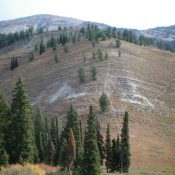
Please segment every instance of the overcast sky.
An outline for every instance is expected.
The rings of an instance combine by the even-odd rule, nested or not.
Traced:
[[[175,24],[175,0],[0,0],[0,21],[10,19],[38,14],[51,14],[55,15],[71,17],[86,20],[105,23],[114,26],[118,27],[133,28],[141,29],[152,28],[158,26],[166,26]]]

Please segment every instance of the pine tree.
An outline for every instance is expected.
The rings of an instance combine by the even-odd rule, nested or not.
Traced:
[[[0,130],[0,168],[2,166],[6,167],[8,165],[9,157],[5,149],[5,144],[4,135]]]
[[[34,132],[34,126],[32,109],[28,98],[28,95],[24,87],[24,85],[21,79],[22,78],[19,78],[16,84],[16,86],[13,92],[13,96],[12,100],[11,109],[12,116],[11,117],[11,122],[9,126],[9,131],[8,146],[7,150],[10,155],[10,160],[13,164],[19,161],[20,155],[21,155],[24,161],[30,162],[34,162],[34,158],[36,154],[36,150]]]
[[[96,57],[96,54],[94,50],[92,53],[92,57],[95,61]]]
[[[116,171],[120,171],[120,142],[119,137],[118,135],[117,140],[113,139],[112,142],[112,172]]]
[[[105,58],[107,61],[108,57],[108,52],[105,52]]]
[[[74,109],[72,105],[71,105],[69,110],[67,114],[67,122],[65,127],[62,133],[61,140],[62,144],[64,139],[65,139],[65,144],[68,144],[69,135],[70,131],[70,127],[72,129],[74,134],[76,146],[76,157],[75,166],[78,166],[78,164],[81,164],[82,154],[82,148],[80,136],[79,124],[77,111]],[[64,153],[63,148],[61,148],[61,149]],[[65,145],[61,145],[61,147],[63,146]],[[64,166],[66,166],[65,163]],[[66,160],[66,157],[65,158]],[[63,161],[63,158],[62,159]]]
[[[45,126],[45,120],[40,108],[41,107],[38,107],[34,116],[35,126],[35,141],[38,154],[38,161],[40,162],[44,162],[44,143],[46,139],[46,138],[45,134],[46,135],[45,131],[46,133]]]
[[[68,158],[67,166],[68,172],[70,171],[74,161],[75,161],[76,157],[76,145],[73,132],[71,128],[70,129],[70,133],[69,137],[68,146],[67,152]]]
[[[0,156],[1,155],[0,161],[0,165],[4,165],[2,166],[7,167],[9,163],[9,156],[6,151],[5,149],[1,152]]]
[[[120,146],[120,140],[119,135],[118,135],[116,143],[115,151],[114,160],[116,171],[120,171],[121,168],[120,165],[121,167],[120,162],[121,162],[120,157],[120,149],[121,151]]]
[[[45,47],[43,43],[43,39],[41,39],[40,46],[40,55],[42,55],[45,51]]]
[[[108,123],[107,128],[106,136],[105,145],[106,159],[106,166],[107,172],[110,172],[112,168],[112,154],[111,141],[110,128]]]
[[[84,146],[84,154],[83,158],[82,173],[84,175],[100,175],[100,159],[98,147],[97,141],[96,124],[94,111],[92,106],[90,106],[90,109],[87,124],[87,130],[85,135]]]
[[[54,165],[55,159],[55,147],[52,141],[50,133],[48,131],[47,144],[47,163],[50,165]]]
[[[92,80],[96,80],[96,77],[97,71],[95,67],[92,67],[91,70],[91,74]]]
[[[120,40],[118,38],[116,41],[116,47],[119,48],[120,48],[121,44]]]
[[[112,159],[111,164],[112,162],[111,171],[112,172],[114,172],[116,169],[115,157],[116,155],[116,141],[114,138],[112,141],[112,148],[111,146],[112,150],[111,148],[112,152]]]
[[[130,151],[129,138],[129,134],[128,119],[128,113],[126,110],[125,114],[123,124],[121,136],[121,171],[126,172],[130,171],[129,170],[130,162]]]
[[[97,140],[98,146],[100,157],[100,164],[103,165],[103,161],[105,158],[105,149],[104,144],[103,137],[100,132],[100,125],[98,121],[97,122]]]
[[[15,67],[14,62],[14,55],[12,59],[11,57],[11,69],[12,71]]]
[[[59,126],[60,123],[58,117],[56,117],[55,121],[56,119],[56,131],[55,129],[56,133],[55,136],[56,134],[56,138],[55,153],[55,165],[57,165],[59,163],[60,159],[60,124]]]
[[[83,68],[80,68],[78,72],[79,79],[80,83],[86,82],[85,81],[85,72]]]
[[[103,92],[102,96],[101,96],[99,101],[102,112],[105,112],[109,110],[110,101],[109,100],[106,94],[104,93]]]

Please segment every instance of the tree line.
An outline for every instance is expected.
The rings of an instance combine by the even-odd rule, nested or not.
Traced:
[[[41,162],[52,165],[61,165],[63,169],[72,170],[74,175],[96,175],[100,174],[100,165],[102,165],[104,161],[108,172],[120,171],[123,172],[128,172],[130,163],[129,135],[128,122],[128,114],[126,111],[120,137],[118,135],[117,141],[113,140],[111,141],[109,126],[107,128],[106,138],[105,143],[101,133],[100,124],[95,115],[94,107],[90,105],[87,123],[83,129],[81,121],[75,108],[71,105],[69,110],[67,113],[67,121],[62,130],[61,128],[59,118],[55,116],[49,118],[44,116],[39,107],[35,112],[33,112],[26,89],[25,90],[24,84],[21,78],[19,78],[13,91],[12,101],[10,106],[7,105],[2,95],[0,95],[0,165],[7,166],[9,164],[20,163],[22,164],[26,162],[33,163],[41,163]],[[104,104],[109,107],[109,103]]]
[[[28,30],[13,33],[5,34],[0,34],[0,48],[8,46],[16,42],[17,41],[23,40],[25,39],[29,39],[29,36],[30,38],[33,34],[33,31],[31,27],[30,29],[26,29]]]

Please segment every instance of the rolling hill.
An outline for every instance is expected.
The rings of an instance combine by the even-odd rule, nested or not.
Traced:
[[[79,42],[67,44],[69,53],[64,53],[64,47],[59,45],[57,50],[58,56],[58,63],[54,61],[55,51],[49,47],[41,56],[38,52],[34,52],[34,60],[29,61],[30,53],[42,37],[45,43],[50,36],[57,36],[57,32],[48,32],[34,35],[31,39],[17,42],[9,46],[0,49],[0,91],[4,93],[10,103],[12,91],[19,76],[22,77],[29,92],[31,103],[34,108],[39,105],[46,115],[50,117],[54,115],[58,115],[64,124],[66,113],[71,103],[77,108],[80,119],[85,122],[87,118],[89,105],[92,104],[96,109],[96,115],[101,124],[103,134],[105,134],[107,124],[111,124],[112,137],[116,137],[120,132],[125,110],[129,111],[131,152],[131,170],[161,171],[165,171],[169,172],[174,171],[175,159],[175,132],[174,128],[175,122],[175,61],[175,54],[168,51],[164,51],[150,46],[140,46],[123,41],[121,41],[121,47],[117,50],[114,39],[109,39],[102,41],[94,48],[88,40],[82,38]],[[99,105],[99,98],[104,91],[110,99],[110,108],[109,112],[101,113]],[[92,58],[92,52],[102,49],[103,55],[108,52],[108,58],[101,60]],[[19,67],[12,71],[10,69],[10,61],[13,56],[18,56]],[[86,74],[85,83],[79,83],[78,70],[83,67]],[[93,65],[97,71],[97,80],[93,81],[91,77],[91,69]],[[76,20],[72,22],[75,26],[80,24],[83,25],[84,21]],[[56,23],[50,19],[50,24],[45,26],[51,26]],[[121,52],[121,57],[118,56],[119,49]]]

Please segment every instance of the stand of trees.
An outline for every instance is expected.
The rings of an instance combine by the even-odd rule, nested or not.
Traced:
[[[128,120],[128,114],[126,111],[120,137],[118,136],[117,140],[111,140],[110,131],[110,127],[108,124],[105,143],[101,133],[100,124],[95,115],[94,108],[90,105],[88,118],[87,122],[87,126],[83,132],[81,121],[75,108],[71,105],[69,110],[67,113],[67,121],[63,129],[61,130],[59,118],[55,116],[48,118],[44,116],[39,107],[34,112],[29,101],[29,98],[23,82],[21,78],[19,78],[13,91],[12,101],[10,107],[6,103],[2,95],[0,95],[0,166],[8,166],[8,164],[13,164],[18,163],[22,164],[26,162],[33,163],[45,163],[51,165],[61,165],[63,169],[72,170],[74,175],[100,175],[100,165],[103,165],[104,160],[106,159],[107,172],[113,172],[117,171],[124,172],[128,172],[130,164],[130,154]]]
[[[8,46],[16,42],[16,41],[28,39],[33,35],[33,31],[32,28],[29,29],[25,31],[22,31],[13,33],[5,34],[0,34],[0,48]]]

